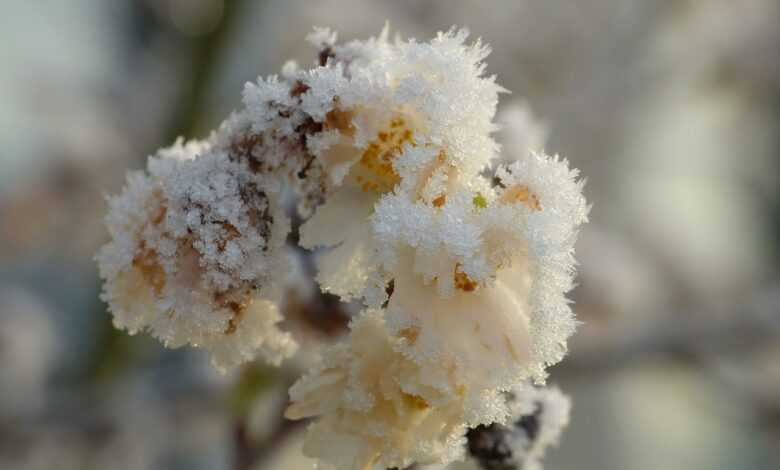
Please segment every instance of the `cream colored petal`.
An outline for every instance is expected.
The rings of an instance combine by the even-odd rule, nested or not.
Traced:
[[[294,420],[325,414],[335,408],[343,391],[346,375],[342,369],[330,369],[321,372],[315,376],[301,380],[291,390],[291,396],[294,401],[285,411],[285,417]]]
[[[530,346],[528,293],[530,286],[530,278],[525,267],[519,261],[513,267],[503,269],[494,285],[483,286],[472,292],[455,291],[448,297],[441,297],[433,284],[424,285],[418,276],[403,270],[406,260],[398,265],[402,270],[395,276],[395,289],[388,306],[388,324],[401,334],[411,328],[416,329],[415,340],[406,342],[405,349],[415,357],[435,359],[454,362],[462,374],[467,374],[468,382],[488,388],[506,384],[514,380],[513,374],[529,363],[531,356]]]
[[[340,188],[321,206],[317,208],[314,214],[300,229],[300,246],[309,249],[334,246],[346,240],[356,227],[364,225],[369,225],[368,218],[372,212],[376,196],[367,193],[352,185]]]
[[[365,223],[361,225],[353,224],[350,231],[340,245],[320,255],[317,259],[318,274],[317,279],[323,291],[340,296],[346,300],[351,298],[364,290],[371,275],[376,269],[375,255],[376,251],[369,223]]]

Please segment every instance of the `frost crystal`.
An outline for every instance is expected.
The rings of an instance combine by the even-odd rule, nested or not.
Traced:
[[[568,424],[571,405],[570,399],[556,388],[539,388],[520,385],[514,388],[506,398],[513,411],[507,424],[494,423],[488,426],[481,425],[467,432],[469,456],[482,470],[541,470],[541,461],[548,447],[557,444],[563,430]]]
[[[338,45],[332,31],[318,28],[308,39],[320,49],[316,66],[308,71],[288,62],[280,74],[245,85],[243,104],[206,142],[177,143],[149,160],[148,174],[132,174],[122,195],[112,199],[108,222],[113,239],[98,256],[116,326],[135,332],[145,328],[172,347],[188,343],[211,350],[214,364],[223,369],[261,355],[274,364],[293,353],[296,343],[278,328],[281,296],[290,268],[284,243],[291,226],[280,201],[283,189],[292,188],[299,199],[299,245],[315,252],[319,288],[346,301],[361,300],[367,309],[352,322],[350,335],[326,353],[322,364],[292,387],[288,418],[319,417],[308,433],[304,452],[338,468],[382,468],[451,462],[463,455],[466,429],[505,422],[517,413],[517,403],[505,400],[505,393],[531,381],[544,382],[547,366],[561,360],[576,323],[565,295],[573,287],[575,237],[588,212],[578,175],[565,160],[541,154],[547,130],[522,106],[502,118],[504,149],[494,140],[496,104],[503,89],[484,73],[488,48],[480,43],[466,44],[467,31],[453,29],[427,42],[388,40],[387,28],[378,37]]]
[[[464,32],[450,32],[427,44],[376,39],[340,47],[331,45],[326,70],[317,69],[318,78],[331,74],[327,86],[310,83],[312,90],[332,90],[340,107],[338,125],[330,126],[340,134],[326,155],[335,190],[302,229],[303,247],[336,247],[320,255],[320,287],[346,299],[359,298],[385,316],[382,335],[388,335],[387,353],[377,363],[369,384],[360,375],[345,382],[329,382],[336,370],[371,369],[360,362],[369,352],[354,349],[364,328],[355,328],[343,347],[351,351],[339,366],[327,365],[292,389],[291,417],[322,415],[322,420],[311,429],[308,443],[307,452],[342,466],[373,468],[435,462],[430,456],[397,444],[399,432],[407,442],[427,442],[416,437],[418,421],[379,426],[366,424],[387,418],[385,409],[372,405],[357,415],[344,411],[360,405],[351,386],[371,392],[384,380],[408,390],[428,387],[416,370],[434,368],[441,379],[434,401],[423,396],[427,416],[448,416],[450,421],[438,421],[439,429],[451,430],[504,420],[511,411],[498,393],[528,379],[544,381],[546,366],[560,360],[576,324],[564,294],[571,289],[574,262],[572,252],[577,229],[589,212],[581,193],[582,185],[566,161],[530,152],[529,146],[542,145],[543,131],[526,115],[506,118],[505,131],[518,137],[509,141],[501,159],[491,135],[498,87],[491,78],[482,77],[485,47],[464,45]],[[400,378],[381,365],[402,361],[410,375]],[[340,441],[359,448],[359,453],[336,450]],[[439,451],[438,462],[450,461],[456,454]],[[382,430],[370,437],[360,429]],[[484,174],[492,166],[496,174]]]
[[[278,194],[262,189],[268,186],[228,149],[221,148],[211,141],[178,143],[149,159],[148,174],[130,174],[123,194],[111,199],[107,223],[113,240],[98,254],[101,276],[106,280],[104,296],[114,314],[114,324],[133,333],[146,329],[172,348],[189,343],[212,351],[212,361],[217,368],[224,369],[253,358],[259,352],[270,362],[275,363],[295,352],[295,341],[276,327],[281,318],[276,305],[279,295],[280,274],[288,270],[284,242],[289,229],[289,222],[278,201]]]
[[[285,413],[289,419],[322,416],[309,430],[304,446],[304,453],[324,460],[335,468],[403,468],[413,463],[438,463],[451,461],[462,456],[466,421],[463,412],[463,393],[456,389],[449,371],[432,362],[422,363],[411,360],[398,351],[404,339],[387,334],[381,311],[368,311],[354,321],[348,341],[333,347],[325,354],[322,365],[298,381],[289,391],[293,403]]]

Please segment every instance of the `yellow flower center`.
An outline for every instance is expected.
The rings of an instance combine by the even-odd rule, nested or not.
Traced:
[[[392,119],[387,127],[379,132],[376,138],[370,142],[361,157],[355,169],[357,182],[365,192],[374,191],[381,193],[389,192],[400,182],[400,178],[393,168],[393,161],[402,153],[404,145],[409,144],[414,145],[413,132],[406,120],[399,116]]]
[[[524,185],[514,185],[516,186],[511,186],[505,189],[499,199],[500,203],[521,203],[525,205],[530,209],[534,211],[540,211],[542,208],[540,201],[537,195],[532,192],[528,186]]]

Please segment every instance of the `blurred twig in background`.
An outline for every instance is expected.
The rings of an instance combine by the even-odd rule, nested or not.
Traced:
[[[180,95],[164,137],[164,142],[170,142],[181,136],[188,138],[196,138],[213,127],[213,123],[204,115],[205,108],[205,99],[211,85],[224,50],[228,45],[228,40],[239,18],[244,14],[249,3],[247,0],[232,0],[222,2],[221,18],[212,31],[191,38],[186,47],[187,51],[191,58],[190,70],[183,75],[180,88]]]
[[[780,335],[780,282],[755,291],[737,312],[722,316],[700,311],[693,315],[680,314],[672,316],[675,321],[629,334],[623,333],[607,334],[598,345],[590,345],[576,349],[567,360],[555,367],[556,373],[577,375],[581,374],[612,373],[621,368],[633,366],[645,359],[661,356],[666,356],[686,362],[697,362],[707,356],[725,354],[738,355],[753,350],[771,342],[777,342]]]

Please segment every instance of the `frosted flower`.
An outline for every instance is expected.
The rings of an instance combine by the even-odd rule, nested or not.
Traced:
[[[565,294],[571,289],[574,261],[572,255],[577,229],[586,219],[588,211],[576,173],[565,160],[529,152],[527,141],[507,145],[509,156],[497,161],[490,136],[494,107],[490,107],[485,126],[463,126],[450,117],[450,127],[465,135],[479,128],[483,143],[461,154],[449,135],[429,137],[430,116],[414,109],[409,141],[380,159],[383,178],[366,187],[357,178],[364,175],[363,160],[351,166],[331,196],[302,229],[303,246],[338,246],[322,258],[319,280],[322,288],[349,298],[360,297],[384,317],[381,333],[370,332],[358,322],[339,356],[291,389],[291,417],[322,416],[309,434],[308,454],[350,469],[450,461],[455,454],[444,452],[441,442],[422,455],[406,442],[430,442],[417,434],[419,428],[402,419],[405,415],[376,403],[379,384],[389,382],[408,394],[433,377],[440,377],[435,398],[420,394],[437,429],[455,429],[503,421],[511,411],[499,394],[526,379],[544,381],[546,367],[562,359],[575,322]],[[368,68],[378,59],[371,40],[347,59],[349,69],[359,71],[369,50]],[[354,161],[353,142],[340,136],[339,158],[332,161]],[[495,161],[509,162],[498,165],[494,180],[482,172]],[[442,83],[454,82],[467,89],[457,76],[442,75]],[[359,349],[358,344],[384,351],[374,356],[371,349]],[[398,391],[393,398],[387,405],[399,406]],[[326,63],[338,66],[339,52]],[[357,134],[358,125],[350,124],[349,131]],[[351,123],[360,114],[351,109]],[[424,96],[426,87],[416,85]],[[323,168],[336,168],[326,161]],[[510,129],[518,120],[507,122]]]
[[[385,324],[385,312],[370,309],[352,322],[350,337],[325,353],[322,364],[297,382],[290,390],[291,404],[285,415],[291,419],[321,417],[308,429],[303,451],[308,457],[320,459],[336,468],[372,469],[403,468],[412,464],[445,464],[462,458],[466,435],[471,436],[476,430],[495,429],[514,451],[510,456],[529,461],[540,458],[548,445],[555,441],[568,420],[569,400],[555,389],[543,389],[520,383],[506,393],[495,390],[481,390],[481,403],[469,405],[466,401],[473,383],[459,383],[453,364],[412,359],[403,353],[408,336],[396,336],[389,333]],[[532,435],[522,428],[523,424],[535,424],[542,431]]]
[[[333,34],[320,29],[310,39],[322,48],[321,66],[310,71],[288,69],[288,81],[301,84],[305,91],[301,96],[301,110],[322,126],[322,131],[307,141],[308,148],[328,175],[327,187],[334,192],[301,229],[301,245],[307,248],[336,247],[320,256],[318,279],[322,288],[347,300],[364,295],[371,289],[378,299],[388,280],[381,273],[375,255],[377,251],[368,219],[377,201],[404,180],[423,181],[429,178],[440,179],[455,168],[473,172],[483,168],[495,154],[497,146],[489,134],[495,129],[492,120],[500,88],[492,78],[483,77],[483,60],[489,51],[478,42],[473,45],[465,45],[466,31],[443,33],[429,43],[410,41],[387,41],[387,29],[377,38],[337,45]],[[262,81],[257,85],[248,87],[244,97],[248,110],[261,117],[266,112],[263,106],[274,92],[276,82]],[[440,195],[421,192],[423,188],[418,186],[419,196],[431,202]]]
[[[446,192],[446,201],[439,207],[418,201],[399,191],[380,200],[372,217],[375,235],[383,249],[383,260],[394,280],[394,289],[387,306],[389,327],[394,333],[413,332],[414,340],[407,343],[407,353],[414,357],[448,360],[457,364],[460,374],[489,388],[508,388],[524,377],[544,380],[546,366],[559,361],[565,353],[565,341],[575,329],[574,318],[565,295],[572,287],[574,260],[572,254],[577,228],[586,218],[588,209],[581,194],[582,184],[566,161],[532,153],[498,170],[498,188],[483,187],[479,191],[457,186]]]
[[[410,360],[397,351],[401,339],[387,334],[381,311],[368,311],[351,323],[351,334],[345,342],[332,347],[324,356],[322,365],[298,381],[289,391],[292,402],[285,415],[291,419],[319,416],[319,420],[309,428],[304,445],[304,455],[320,459],[338,469],[384,469],[394,467],[403,468],[415,462],[422,463],[446,462],[462,457],[466,422],[463,415],[463,394],[453,387],[449,371],[437,363],[421,364]]]
[[[318,280],[322,289],[348,300],[357,297],[376,309],[387,300],[386,288],[392,280],[396,293],[388,305],[393,331],[421,330],[421,341],[409,348],[412,355],[431,358],[445,350],[441,344],[449,335],[467,337],[476,329],[485,343],[503,345],[483,354],[475,354],[469,342],[446,352],[464,371],[490,357],[495,367],[485,370],[485,388],[512,386],[520,375],[543,379],[545,365],[559,361],[575,324],[564,296],[571,286],[572,249],[576,227],[585,220],[587,210],[576,175],[565,162],[528,153],[531,146],[541,145],[544,133],[525,110],[510,113],[505,123],[509,135],[525,135],[525,139],[510,139],[503,157],[497,157],[497,146],[491,135],[499,85],[482,76],[487,49],[480,44],[464,46],[465,31],[441,34],[430,43],[388,41],[386,30],[380,37],[338,46],[332,33],[320,29],[311,39],[323,49],[320,66],[310,71],[288,70],[288,79],[305,85],[300,108],[324,129],[306,142],[328,176],[330,196],[301,229],[302,247],[335,247],[320,256]],[[494,188],[481,171],[500,161],[515,163],[499,167],[497,176],[505,187]],[[247,96],[273,95],[271,82],[260,82]],[[475,311],[497,311],[492,317],[469,314]],[[440,334],[432,325],[450,327]],[[450,314],[452,305],[464,315]],[[251,113],[255,101],[246,102]]]
[[[101,274],[105,282],[104,297],[113,312],[115,326],[133,333],[146,329],[170,348],[189,344],[209,349],[214,366],[222,370],[253,358],[259,351],[269,362],[276,363],[296,350],[294,340],[275,326],[282,319],[277,309],[280,279],[288,269],[284,245],[290,224],[278,201],[278,195],[264,189],[269,186],[243,161],[209,141],[183,143],[179,140],[173,147],[163,150],[149,160],[148,175],[136,173],[130,175],[123,193],[111,199],[107,223],[112,239],[97,255]]]
[[[563,160],[528,151],[544,138],[528,116],[509,118],[505,125],[525,138],[510,139],[501,156],[492,135],[499,87],[492,77],[483,77],[488,49],[478,42],[465,46],[467,32],[451,30],[426,43],[387,39],[387,29],[378,37],[337,46],[335,34],[323,28],[309,37],[320,49],[317,66],[307,71],[289,62],[280,73],[244,87],[243,109],[233,114],[208,141],[175,145],[149,161],[149,175],[132,175],[122,196],[113,199],[108,221],[113,240],[100,254],[101,271],[117,326],[133,331],[145,328],[171,346],[188,343],[208,348],[217,367],[228,367],[261,354],[273,364],[292,353],[296,343],[278,328],[280,291],[290,270],[283,243],[291,228],[278,200],[285,186],[297,190],[304,219],[299,240],[304,249],[328,248],[319,255],[317,280],[322,291],[365,302],[367,310],[352,323],[349,337],[326,352],[322,364],[292,386],[288,418],[319,417],[308,432],[304,452],[338,468],[375,469],[451,462],[463,455],[466,429],[506,421],[518,410],[503,392],[528,381],[544,382],[546,367],[562,359],[575,322],[565,294],[572,288],[574,240],[588,212],[577,173]]]
[[[571,406],[570,399],[556,387],[539,388],[522,385],[513,389],[508,395],[508,402],[513,410],[506,424],[495,423],[488,426],[479,426],[468,431],[467,435],[470,460],[479,468],[486,470],[511,469],[542,470],[541,460],[549,446],[556,445],[564,428],[568,425]]]

